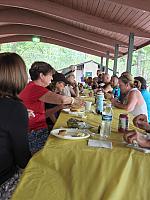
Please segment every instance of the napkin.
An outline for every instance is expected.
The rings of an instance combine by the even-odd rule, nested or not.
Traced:
[[[108,141],[104,141],[98,140],[89,139],[88,142],[88,146],[95,147],[105,148],[109,148],[112,149],[112,142]]]

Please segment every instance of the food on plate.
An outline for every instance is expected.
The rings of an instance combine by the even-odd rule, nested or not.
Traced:
[[[77,132],[71,135],[73,137],[82,137],[86,136],[86,134],[82,132]]]
[[[84,137],[85,135],[86,134],[82,132],[78,132],[77,135],[77,137]]]
[[[64,136],[68,133],[67,132],[66,130],[59,130],[58,135]]]
[[[73,118],[70,118],[67,122],[67,126],[70,128],[82,128],[80,129],[86,128],[90,128],[90,124],[89,126],[86,122]]]
[[[80,112],[80,109],[75,108],[71,108],[70,111],[73,112]]]
[[[72,105],[70,109],[71,112],[79,112],[81,110],[81,106],[79,105]]]

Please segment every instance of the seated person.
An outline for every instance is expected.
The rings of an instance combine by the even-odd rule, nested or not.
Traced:
[[[99,84],[99,87],[93,91],[95,92],[93,93],[96,93],[100,91],[104,92],[104,94],[108,93],[108,92],[112,93],[113,88],[111,86],[110,79],[111,79],[108,73],[105,73],[102,75],[103,79],[103,83]]]
[[[84,87],[82,83],[78,83],[79,92],[82,94],[84,93]]]
[[[88,77],[87,79],[87,83],[89,87],[92,87],[93,81],[92,77]]]
[[[98,88],[99,86],[98,81],[97,83],[97,78],[95,77],[93,78],[92,89],[94,90]]]
[[[136,116],[140,114],[144,114],[147,115],[147,107],[143,97],[140,92],[137,88],[134,88],[134,80],[132,76],[130,75],[126,75],[128,76],[121,76],[119,79],[119,85],[121,92],[121,94],[126,95],[123,103],[120,102],[116,99],[115,98],[111,99],[112,105],[118,108],[120,108],[132,113],[135,117]]]
[[[102,79],[103,74],[101,70],[99,68],[97,71],[97,77],[94,77],[95,81],[99,84],[103,83],[103,77]]]
[[[147,116],[142,114],[140,115],[139,115],[133,119],[133,122],[135,126],[144,130],[147,132],[146,134],[142,133],[138,132],[140,131],[132,130],[128,131],[124,134],[124,138],[128,143],[132,143],[131,144],[136,142],[140,147],[150,148],[150,134],[147,133],[150,132],[150,126],[147,120]]]
[[[141,82],[138,80],[134,80],[134,87],[140,90],[141,88]],[[136,78],[136,77],[135,76],[135,78]]]
[[[52,129],[59,115],[62,108],[64,108],[64,105],[58,105],[49,103],[45,103],[46,115],[48,115],[48,118],[47,116],[46,120],[49,130],[53,130]],[[53,75],[53,79],[51,83],[47,88],[51,91],[55,92],[57,94],[61,94],[62,96],[63,92],[65,86],[68,82],[65,77],[62,73],[56,73]]]
[[[121,90],[120,93],[119,101],[122,103],[124,102],[125,96],[128,94],[123,93],[125,94],[121,93]],[[125,72],[122,73],[121,76],[132,76],[130,72],[125,71]]]
[[[101,73],[102,73],[100,69],[98,69],[97,72],[97,76],[98,78]]]
[[[49,135],[49,133],[46,121],[46,117],[49,117],[49,111],[45,112],[45,103],[47,103],[56,104],[61,106],[63,104],[79,104],[82,102],[78,99],[74,99],[73,97],[63,96],[50,91],[46,88],[49,84],[51,82],[53,73],[53,69],[48,63],[42,62],[34,62],[31,67],[29,71],[31,78],[31,80],[21,92],[19,96],[20,98],[23,102],[26,107],[26,108],[30,109],[34,111],[35,117],[31,117],[29,120],[29,129],[28,136],[30,149],[32,153],[32,154],[36,152],[44,146],[46,140]]]
[[[103,82],[103,73],[100,73],[98,77],[98,83],[100,86]]]
[[[74,97],[79,97],[79,90],[78,85],[75,80],[75,75],[71,72],[72,73],[68,73],[66,77],[67,81],[68,81],[68,83],[65,87],[63,91],[63,95]]]
[[[110,99],[115,97],[115,98],[119,99],[120,97],[120,90],[118,82],[119,82],[118,79],[119,78],[115,75],[114,74],[111,78],[110,83],[111,83],[111,87],[113,88],[112,92],[107,93],[105,94],[105,98]]]
[[[110,75],[108,73],[104,73],[103,75],[103,79],[104,87],[103,85],[102,89],[104,93],[112,92],[113,88],[111,86],[110,79],[111,81]]]
[[[145,101],[147,106],[148,116],[148,122],[150,122],[150,93],[147,89],[147,86],[146,81],[143,77],[139,76],[134,78],[136,82],[137,81],[138,81],[138,85],[137,85],[139,90],[140,90],[141,93]]]
[[[24,62],[20,56],[14,53],[0,53],[0,75],[1,73],[0,80],[0,111],[1,115],[0,120],[0,199],[5,200],[10,199],[12,194],[16,187],[20,177],[22,169],[25,168],[31,156],[29,149],[27,134],[28,126],[28,114],[27,110],[20,99],[18,98],[18,94],[25,86],[27,82],[27,76],[26,67]]]

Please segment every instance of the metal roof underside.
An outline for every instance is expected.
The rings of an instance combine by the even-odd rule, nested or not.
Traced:
[[[99,56],[106,56],[106,52],[110,51],[110,58],[114,59],[114,52],[115,44],[119,44],[119,56],[126,54],[128,50],[128,42],[130,33],[134,33],[135,37],[134,44],[134,48],[138,49],[150,43],[150,0],[75,0],[0,0],[0,43],[23,41],[31,41],[33,35],[41,36],[41,41],[58,45],[79,51]]]

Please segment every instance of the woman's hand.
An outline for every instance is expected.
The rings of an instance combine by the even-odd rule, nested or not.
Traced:
[[[118,101],[114,98],[112,98],[110,99],[113,106],[117,106],[116,105]]]
[[[137,127],[144,130],[149,130],[150,129],[149,124],[147,120],[147,116],[143,114],[141,114],[137,116],[133,119],[133,124]]]
[[[73,105],[78,105],[76,106],[80,107],[84,106],[84,100],[78,97],[74,98],[74,102]]]
[[[134,144],[136,142],[139,146],[143,147],[150,148],[150,140],[149,140],[144,136],[145,135],[135,130],[131,130],[124,134],[124,140],[129,143],[132,144]]]

